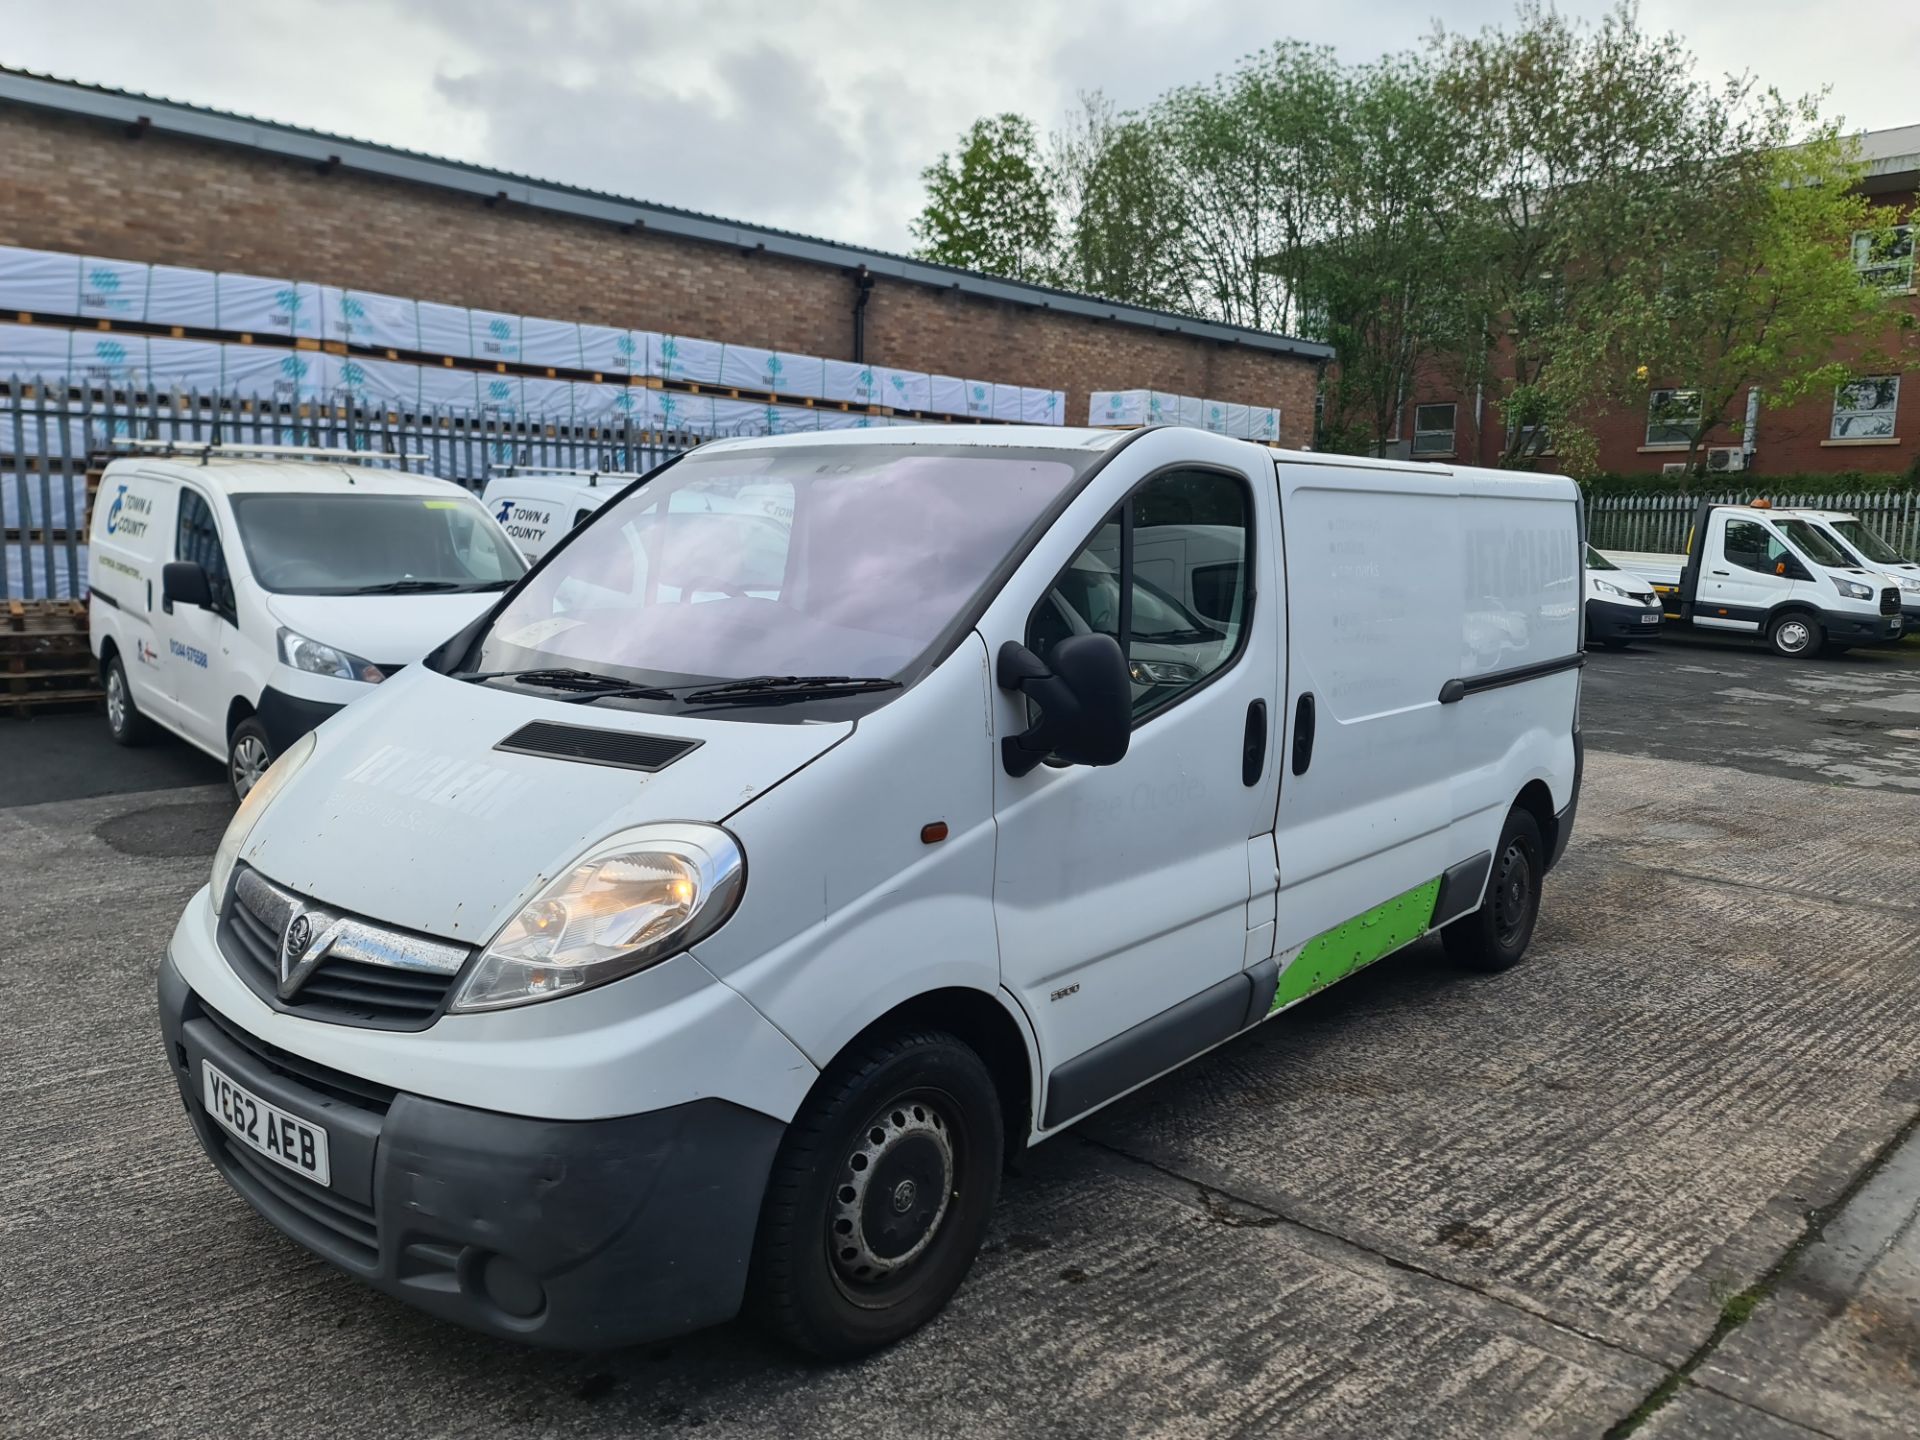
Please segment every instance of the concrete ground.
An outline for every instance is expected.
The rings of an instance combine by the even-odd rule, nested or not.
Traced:
[[[53,800],[0,809],[0,981],[8,1078],[0,1152],[0,1436],[240,1434],[1210,1436],[1910,1436],[1920,1404],[1920,919],[1920,649],[1794,665],[1742,647],[1676,640],[1596,660],[1586,673],[1587,781],[1573,848],[1550,884],[1532,956],[1508,975],[1459,976],[1424,942],[1138,1094],[1023,1159],[1007,1182],[987,1251],[946,1317],[891,1352],[843,1369],[809,1369],[741,1324],[637,1351],[579,1358],[528,1351],[454,1330],[373,1293],[283,1241],[218,1180],[187,1131],[156,1037],[151,974],[177,913],[203,877],[229,804],[211,784],[103,795],[97,766],[18,759],[41,723],[0,724],[0,752]]]

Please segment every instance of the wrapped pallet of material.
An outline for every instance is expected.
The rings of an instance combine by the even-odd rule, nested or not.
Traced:
[[[130,390],[147,386],[149,379],[149,341],[141,336],[78,332],[73,335],[67,373],[71,383],[101,390]]]
[[[574,370],[583,369],[581,327],[576,323],[527,316],[521,318],[520,327],[522,364]]]
[[[419,398],[422,408],[472,411],[478,404],[476,384],[479,378],[473,372],[442,366],[422,366],[419,375]]]
[[[482,310],[469,310],[470,354],[477,360],[501,363],[521,363],[523,354],[521,316]]]
[[[994,420],[998,421],[1020,423],[1024,417],[1021,386],[995,383],[992,388],[991,413]]]
[[[723,346],[719,384],[730,387],[763,391],[775,394],[818,398],[823,395],[821,358],[728,343]]]
[[[214,272],[181,266],[154,265],[149,268],[146,291],[146,310],[143,317],[148,323],[206,329],[220,328],[217,289],[218,278]],[[297,288],[293,298],[300,299]]]
[[[694,433],[707,433],[713,429],[714,402],[711,397],[666,391],[648,391],[651,398],[651,419],[659,429],[674,431],[690,431]]]
[[[470,312],[464,307],[422,300],[416,306],[420,350],[429,354],[466,358],[473,358]]]
[[[1194,428],[1204,429],[1205,401],[1201,398],[1182,395],[1178,397],[1177,418],[1174,423]]]
[[[76,311],[81,285],[79,256],[0,245],[0,314],[23,312],[53,316],[70,316]]]
[[[361,347],[412,351],[420,349],[417,304],[414,300],[375,292],[324,288],[323,294],[329,308],[323,332],[326,338]]]
[[[1177,425],[1181,423],[1179,416],[1180,396],[1171,393],[1154,391],[1147,393],[1144,423],[1152,425]]]
[[[883,378],[879,369],[871,365],[854,362],[829,359],[822,361],[822,397],[834,401],[864,405],[888,403],[882,398]]]
[[[215,327],[232,332],[293,338],[321,338],[324,324],[324,308],[320,286],[296,284],[292,281],[232,272],[220,272],[215,278]],[[153,314],[154,323],[184,324],[189,322]]]
[[[993,418],[993,382],[967,380],[965,387],[965,414],[976,419],[985,420]]]
[[[580,353],[578,368],[607,375],[641,375],[646,374],[645,334],[612,327],[582,324],[577,327]],[[534,343],[522,330],[531,354]],[[530,319],[525,325],[534,324]]]
[[[574,382],[571,388],[571,415],[573,424],[583,426],[606,426],[621,423],[627,412],[618,407],[620,400],[631,395],[632,387],[609,383]]]
[[[768,413],[765,418],[767,434],[785,434],[817,431],[819,427],[819,412],[809,407],[779,405],[766,407]]]
[[[1233,438],[1245,439],[1250,438],[1250,407],[1243,404],[1227,404],[1226,433]]]
[[[1225,435],[1229,434],[1228,407],[1226,402],[1204,398],[1202,405],[1201,427],[1210,433]]]
[[[68,376],[71,348],[76,336],[67,329],[36,325],[0,324],[0,378],[10,379],[58,381]],[[92,338],[84,334],[78,338],[85,344]],[[128,343],[134,337],[111,337]]]
[[[897,411],[925,412],[937,409],[933,400],[933,377],[923,372],[878,366],[876,373],[879,379],[881,390],[878,402]]]
[[[1094,391],[1090,394],[1089,423],[1096,426],[1140,425],[1149,423],[1149,408],[1150,392],[1142,390]]]
[[[516,376],[484,375],[477,376],[477,406],[484,413],[501,419],[519,419],[523,412],[520,378]]]
[[[967,383],[964,379],[936,374],[930,377],[930,402],[926,409],[938,414],[958,416],[966,414],[967,400]]]
[[[328,367],[331,374],[331,398],[339,403],[377,409],[395,409],[410,413],[418,408],[421,367],[405,363],[355,356],[335,358],[337,363]]]
[[[663,378],[703,384],[720,384],[725,346],[718,342],[683,336],[661,335],[651,348],[650,373]]]
[[[86,583],[88,546],[77,546],[76,564],[70,573],[63,544],[56,547],[51,570],[47,566],[44,550],[37,546],[5,545],[5,590],[0,592],[10,596],[40,599],[77,599],[87,594]]]
[[[815,428],[821,431],[845,431],[884,427],[887,423],[887,417],[873,415],[860,411],[843,411],[835,409],[823,409],[815,412]]]
[[[237,397],[285,403],[299,403],[320,398],[324,392],[321,356],[315,352],[251,345],[226,344],[221,346],[221,388],[226,393]]]
[[[1022,387],[1020,401],[1020,418],[1024,423],[1040,425],[1059,425],[1063,423],[1064,393],[1059,391]]]
[[[150,266],[144,264],[96,257],[85,257],[80,265],[80,282],[75,314],[91,319],[133,322],[146,320]]]
[[[154,338],[146,342],[146,371],[148,383],[155,389],[177,392],[216,393],[222,388],[222,346],[216,342]]]
[[[1280,435],[1280,410],[1272,407],[1250,407],[1248,438],[1268,443],[1276,443]]]
[[[566,424],[572,421],[573,391],[572,383],[564,380],[540,378],[528,378],[521,381],[522,412],[528,419],[547,423]]]

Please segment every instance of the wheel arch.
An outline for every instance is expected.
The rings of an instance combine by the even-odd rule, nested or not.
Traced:
[[[235,696],[230,702],[225,719],[224,732],[230,747],[234,733],[240,724],[257,713],[255,707],[239,696]]]
[[[1548,856],[1556,855],[1559,821],[1551,791],[1543,778],[1530,779],[1521,789],[1509,810],[1523,810],[1535,820]]]

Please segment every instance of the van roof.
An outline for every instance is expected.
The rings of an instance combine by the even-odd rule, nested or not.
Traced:
[[[315,494],[336,493],[470,496],[470,492],[456,483],[420,473],[376,466],[314,461],[231,458],[208,456],[203,462],[199,457],[127,456],[114,459],[106,469],[109,476],[129,470],[181,480],[191,479],[230,494],[269,492]]]

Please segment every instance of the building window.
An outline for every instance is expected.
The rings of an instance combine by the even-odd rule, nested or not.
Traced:
[[[1853,261],[1864,281],[1890,291],[1911,291],[1914,281],[1914,225],[1902,224],[1885,231],[1855,231],[1852,242]]]
[[[1876,376],[1862,378],[1836,387],[1830,437],[1837,439],[1874,438],[1890,438],[1896,435],[1895,420],[1899,389],[1899,376]]]
[[[1691,444],[1700,425],[1701,415],[1700,392],[1696,389],[1657,389],[1651,393],[1644,443],[1649,446],[1675,445],[1684,446]]]
[[[1456,407],[1453,403],[1417,404],[1414,411],[1414,432],[1411,449],[1412,455],[1451,455],[1455,448]]]

